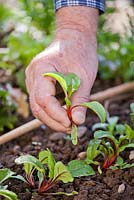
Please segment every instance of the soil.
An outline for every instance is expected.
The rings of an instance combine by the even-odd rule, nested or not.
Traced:
[[[134,168],[130,169],[113,171],[108,170],[101,175],[97,174],[89,177],[76,178],[73,183],[65,184],[59,183],[59,185],[49,190],[48,192],[63,191],[65,192],[78,191],[78,195],[69,197],[65,196],[55,196],[42,194],[37,196],[32,195],[32,189],[26,184],[14,179],[8,181],[9,189],[17,193],[20,200],[93,200],[134,200]],[[92,113],[88,112],[85,124],[83,125],[87,127],[86,133],[79,139],[79,143],[77,146],[73,146],[72,143],[60,134],[61,136],[56,137],[56,133],[44,126],[32,131],[26,135],[19,138],[0,147],[0,168],[9,168],[14,171],[18,174],[24,175],[24,172],[22,166],[17,166],[13,161],[22,153],[27,154],[31,154],[37,156],[39,151],[48,148],[52,151],[57,161],[60,160],[66,164],[73,159],[77,159],[78,154],[86,150],[89,141],[92,137],[92,133],[91,128],[92,124],[98,122],[98,118]],[[129,114],[129,105],[133,100],[133,96],[128,94],[124,99],[122,97],[105,102],[104,103],[108,110],[111,116],[119,116],[121,123],[130,123]],[[105,84],[102,82],[96,82],[93,92],[97,91],[102,90],[102,86],[104,85],[103,89],[109,87],[114,84]],[[121,193],[118,192],[118,189],[121,184],[124,184],[125,190]],[[129,155],[129,151],[126,151],[123,156],[127,160]],[[22,120],[19,124],[24,123]]]

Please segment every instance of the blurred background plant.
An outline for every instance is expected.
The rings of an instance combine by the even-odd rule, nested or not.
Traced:
[[[21,88],[22,95],[23,97],[23,92],[26,93],[25,80],[25,69],[33,57],[38,53],[45,49],[49,44],[52,41],[54,29],[54,9],[53,0],[35,0],[31,1],[27,0],[0,0],[0,71],[0,80],[1,88],[5,88],[4,89],[5,94],[3,94],[3,89],[0,98],[0,104],[3,108],[5,107],[4,111],[0,112],[0,121],[5,116],[11,116],[15,111],[15,106],[12,110],[12,106],[7,105],[8,97],[12,96],[6,86],[8,84],[14,93],[21,97],[20,90],[16,93],[16,88]],[[100,16],[99,25],[98,36],[99,74],[99,79],[110,79],[115,80],[119,78],[120,82],[129,81],[134,79],[134,55],[133,57],[134,49],[134,5],[132,0],[106,0],[106,10],[105,14]],[[26,99],[24,97],[24,103],[17,101],[16,107],[22,105],[24,106]],[[12,128],[15,121],[14,119],[10,125],[3,125],[5,127]],[[29,114],[21,114],[26,117]],[[18,98],[13,98],[14,102]],[[28,112],[25,108],[25,113],[29,113]],[[25,107],[29,107],[26,104]],[[6,120],[4,120],[5,124],[6,124]]]

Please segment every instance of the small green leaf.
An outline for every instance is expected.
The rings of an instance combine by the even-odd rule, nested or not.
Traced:
[[[125,124],[126,132],[127,138],[129,141],[130,142],[134,142],[134,130],[127,124]]]
[[[68,168],[71,173],[73,177],[78,177],[85,176],[94,175],[95,173],[95,172],[91,166],[86,164],[85,161],[81,160],[73,160],[68,163]]]
[[[11,178],[14,178],[22,181],[27,183],[27,182],[24,177],[20,175],[15,175],[17,176],[11,176]]]
[[[54,178],[54,169],[56,162],[53,156],[53,155],[49,149],[48,150],[49,153],[48,158],[48,164],[49,172],[49,176],[50,178]]]
[[[91,140],[89,141],[91,142],[89,142],[86,154],[87,156],[87,160],[92,160],[93,161],[100,153],[100,151],[98,149],[101,142],[101,140],[95,139]]]
[[[38,170],[37,175],[39,180],[38,187],[39,189],[44,179],[44,173],[43,173],[39,171]]]
[[[15,173],[10,170],[11,169],[4,168],[6,169],[0,169],[0,185],[2,183],[9,178],[11,178],[13,174],[14,176]]]
[[[13,192],[8,190],[0,189],[0,196],[2,196],[9,200],[18,200],[17,195]]]
[[[29,176],[30,175],[32,170],[34,166],[30,163],[24,163],[24,167],[25,173]]]
[[[56,163],[54,158],[50,150],[48,148],[47,150],[41,151],[39,154],[39,160],[40,160],[42,164],[48,164],[49,172],[49,177],[52,178],[54,177],[54,169],[55,163]]]
[[[97,123],[92,126],[92,131],[99,130],[97,129],[107,130],[108,124],[106,123]]]
[[[119,147],[119,152],[121,152],[125,150],[127,148],[134,148],[134,143],[130,143],[132,144],[121,145],[123,146]]]
[[[42,164],[46,164],[48,161],[49,151],[45,150],[44,150],[40,152],[39,153],[39,160]]]
[[[80,79],[77,75],[73,73],[69,73],[66,77],[65,75],[66,84],[67,82],[67,87],[68,97],[71,98],[75,91],[77,91],[80,86]]]
[[[23,164],[28,163],[35,167],[38,171],[43,172],[45,171],[42,164],[36,157],[29,155],[25,155],[21,156],[15,160],[15,163],[18,164]]]
[[[99,130],[94,133],[94,138],[97,139],[107,138],[111,140],[112,140],[117,146],[118,142],[115,138],[111,133],[111,132]]]
[[[77,145],[78,141],[77,130],[78,129],[76,125],[74,124],[72,124],[71,133],[71,139],[73,144],[76,145]]]
[[[134,103],[131,103],[130,105],[130,109],[133,114],[134,112]]]
[[[118,124],[117,123],[116,128],[117,133],[121,135],[124,134],[126,129],[124,125],[122,124]]]
[[[56,178],[57,177],[56,181],[57,180],[60,180],[64,183],[73,182],[73,178],[70,172],[66,166],[60,161],[59,161],[55,164],[54,171],[54,177]]]
[[[77,195],[79,193],[77,191],[73,191],[70,193],[61,192],[51,193],[46,193],[44,194],[53,195],[63,195],[70,196]]]
[[[67,84],[65,78],[66,77],[62,74],[57,72],[51,72],[43,74],[44,76],[48,76],[53,78],[59,83],[62,88],[64,92],[66,97],[67,97],[67,87],[68,89]]]
[[[104,123],[106,119],[106,112],[104,108],[99,102],[93,101],[91,102],[90,102],[79,104],[82,106],[87,107],[93,111],[97,114],[101,122]]]
[[[117,123],[119,119],[119,117],[118,116],[115,116],[107,118],[107,120],[110,125],[115,126]]]

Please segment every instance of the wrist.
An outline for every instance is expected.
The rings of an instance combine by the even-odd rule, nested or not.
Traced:
[[[68,7],[64,7],[58,10],[56,14],[56,28],[55,37],[58,38],[59,38],[64,35],[64,39],[66,36],[66,31],[70,31],[74,33],[72,34],[78,33],[86,37],[92,38],[96,38],[97,27],[98,21],[98,10],[93,8],[86,7],[80,6],[70,6]]]

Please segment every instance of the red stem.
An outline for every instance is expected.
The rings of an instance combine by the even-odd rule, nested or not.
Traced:
[[[114,163],[117,157],[117,149],[116,145],[113,141],[109,139],[112,143],[113,144],[114,154],[110,159],[108,154],[105,156],[104,163],[102,167],[102,169],[108,169],[113,163],[113,161]]]

